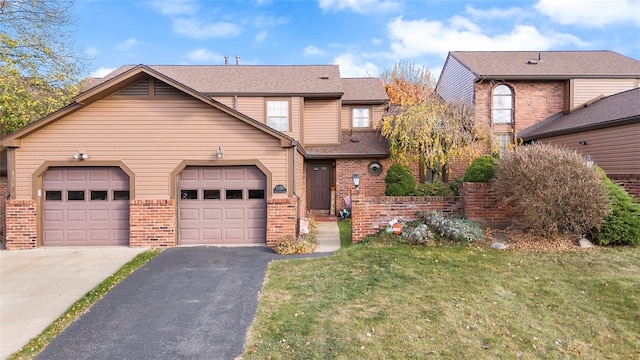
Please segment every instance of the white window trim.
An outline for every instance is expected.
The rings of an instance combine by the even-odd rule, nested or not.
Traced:
[[[351,128],[354,129],[368,129],[372,128],[372,108],[369,106],[352,106],[351,109]],[[355,122],[356,116],[355,118],[354,114],[356,110],[366,110],[368,113],[368,118],[367,122],[368,122],[367,126],[356,126]]]
[[[491,119],[494,124],[513,124],[514,120],[514,99],[515,95],[513,89],[509,86],[505,84],[500,84],[492,89],[491,94],[491,103],[492,119]],[[496,97],[511,97],[511,103],[509,108],[496,108],[495,101]],[[504,111],[509,109],[510,114],[509,121],[496,121],[496,111]],[[496,95],[495,92],[500,86],[504,86],[509,90],[510,94],[500,94]]]
[[[291,99],[273,98],[271,99],[265,99],[265,123],[269,126],[276,130],[283,132],[291,132]],[[272,102],[282,102],[287,104],[286,125],[286,129],[280,129],[275,127],[270,124],[269,105]],[[277,118],[282,118],[282,115],[278,115]],[[277,116],[272,116],[275,117]]]

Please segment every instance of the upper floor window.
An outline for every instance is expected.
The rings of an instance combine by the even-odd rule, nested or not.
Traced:
[[[352,128],[358,128],[371,127],[370,112],[370,108],[352,108]]]
[[[493,94],[492,98],[493,106],[492,105],[493,113],[493,122],[496,123],[507,124],[513,122],[513,94],[512,89],[505,85],[499,85],[493,89]]]
[[[285,100],[270,100],[266,102],[267,120],[267,125],[276,130],[285,132],[289,132],[289,102]]]

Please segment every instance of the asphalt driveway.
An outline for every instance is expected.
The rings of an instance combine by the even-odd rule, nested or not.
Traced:
[[[68,359],[233,359],[241,354],[247,331],[254,317],[261,288],[268,263],[275,259],[291,259],[296,257],[282,257],[263,247],[242,247],[232,248],[210,247],[181,247],[167,249],[124,280],[54,340],[36,359]],[[330,253],[320,253],[301,257],[325,256]]]

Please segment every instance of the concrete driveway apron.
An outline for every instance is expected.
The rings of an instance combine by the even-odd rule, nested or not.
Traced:
[[[36,359],[79,359],[233,359],[241,354],[247,331],[254,317],[261,288],[268,263],[275,259],[291,259],[296,257],[281,257],[265,247],[182,247],[167,249],[118,285],[53,341]],[[326,256],[330,253],[319,253],[302,257]]]

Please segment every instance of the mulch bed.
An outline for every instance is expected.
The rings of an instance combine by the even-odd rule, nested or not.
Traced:
[[[506,245],[506,250],[519,251],[549,252],[568,251],[579,251],[597,249],[597,247],[587,248],[582,248],[577,244],[581,236],[573,235],[559,235],[552,237],[547,237],[538,235],[519,229],[512,229],[500,230],[487,228],[484,233],[484,237],[475,243],[480,244],[490,247],[492,243],[499,242]]]

